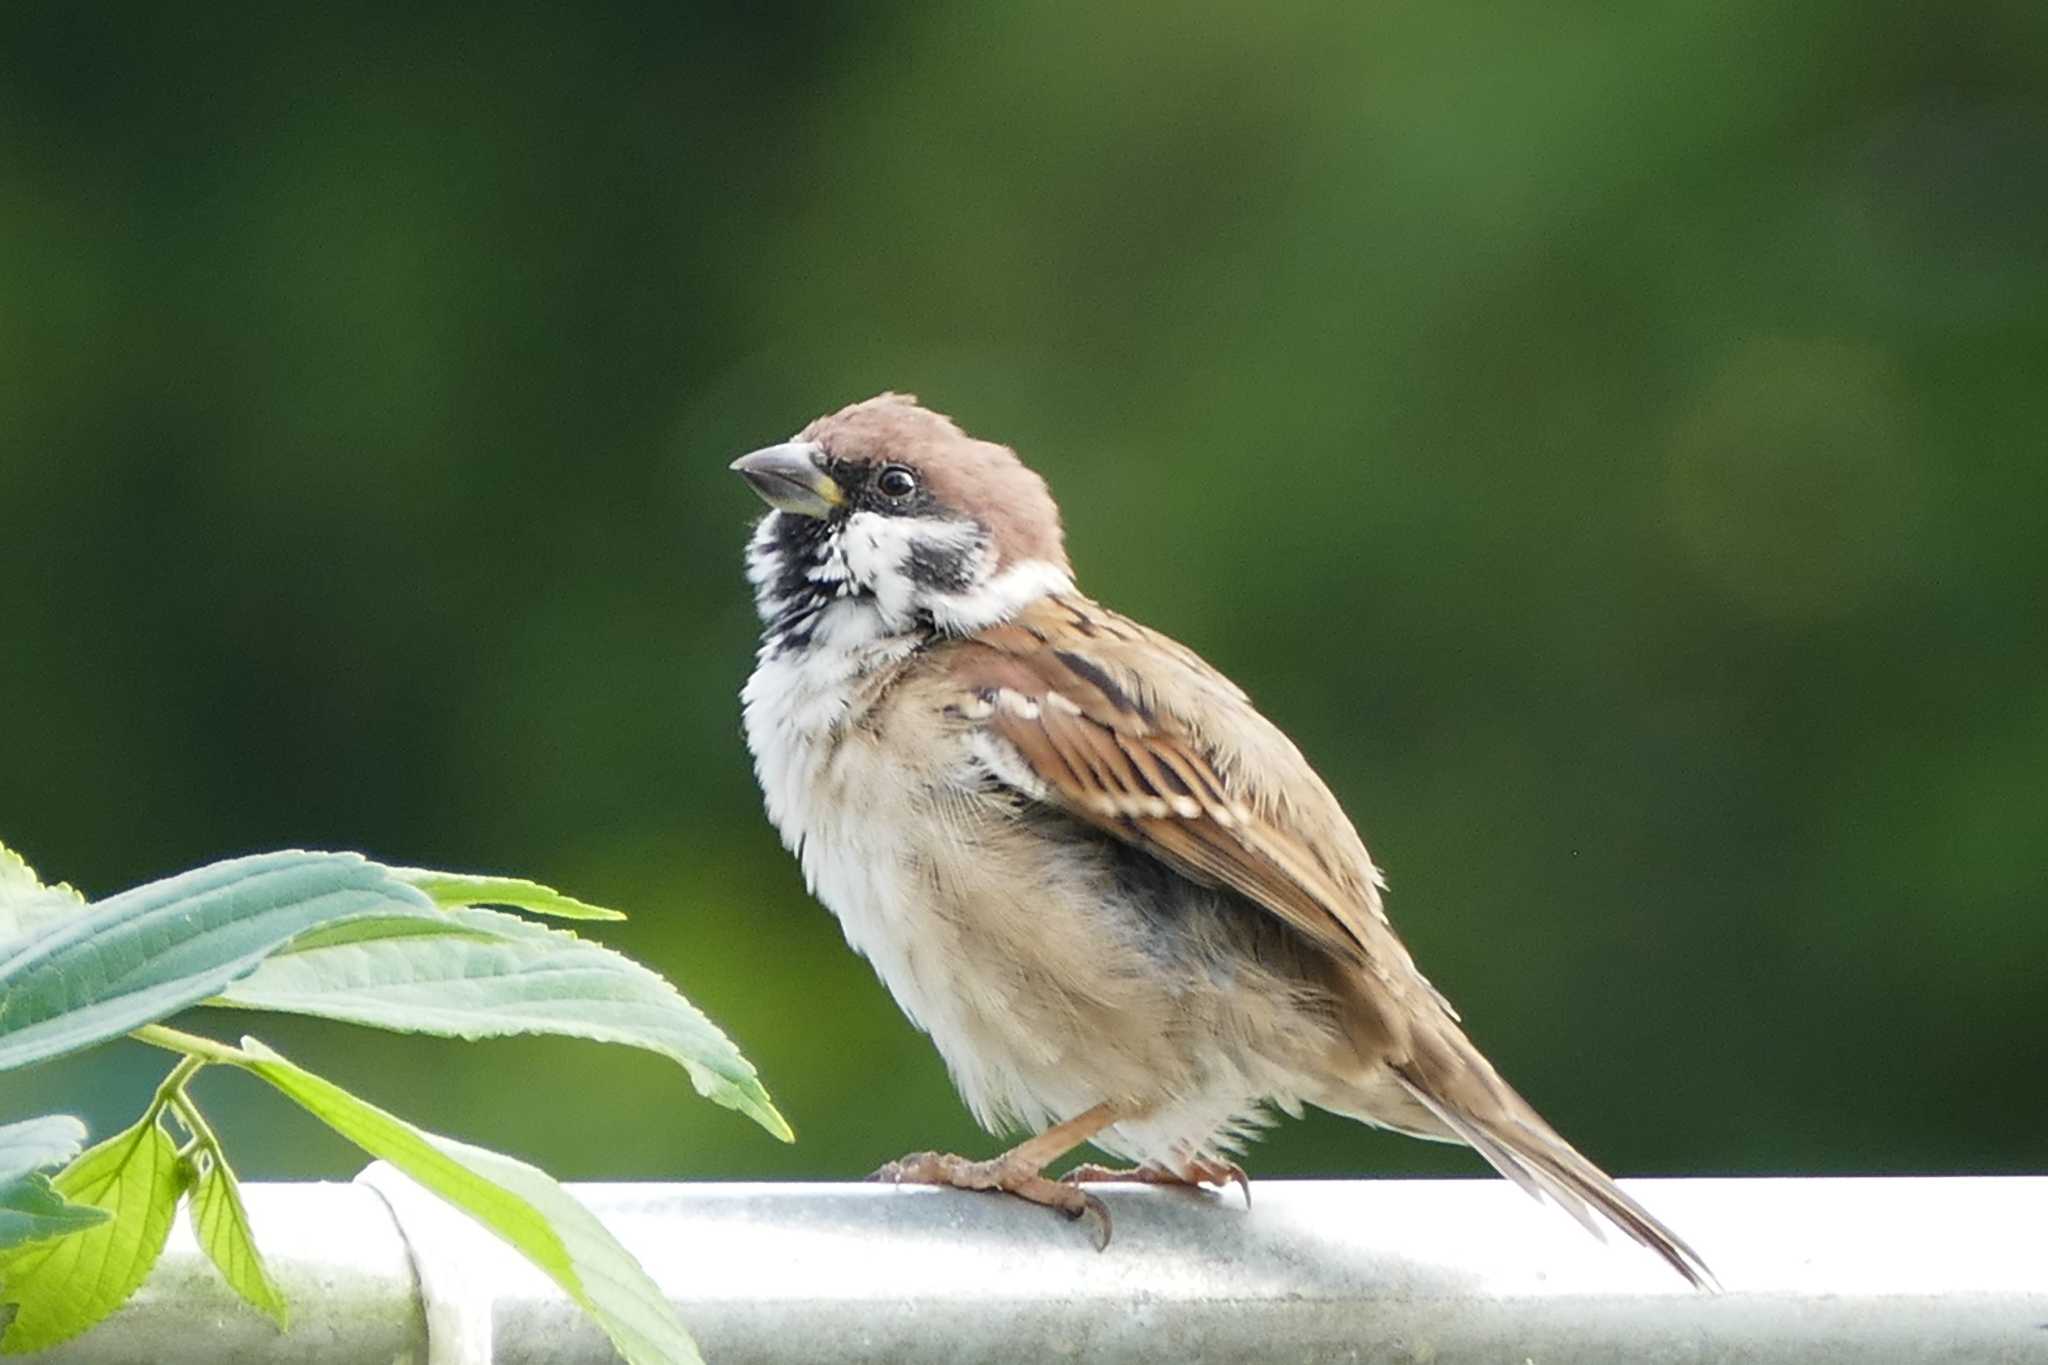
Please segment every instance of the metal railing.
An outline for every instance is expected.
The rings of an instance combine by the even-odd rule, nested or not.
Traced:
[[[1620,1240],[1604,1246],[1502,1181],[1257,1182],[1249,1211],[1237,1195],[1101,1186],[1116,1219],[1106,1253],[1059,1215],[1003,1198],[918,1188],[809,1184],[582,1185],[574,1188],[668,1292],[711,1362],[1193,1361],[1676,1362],[2048,1361],[2048,1177],[1635,1180],[1626,1187],[1688,1238],[1724,1281],[1724,1294],[1697,1294],[1648,1254]],[[248,1185],[250,1217],[295,1313],[288,1335],[241,1306],[202,1258],[182,1222],[150,1282],[112,1320],[41,1359],[73,1365],[113,1362],[475,1365],[487,1361],[563,1365],[614,1360],[605,1339],[551,1283],[474,1225],[379,1165],[352,1184]]]

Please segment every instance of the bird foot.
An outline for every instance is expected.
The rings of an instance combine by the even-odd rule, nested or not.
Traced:
[[[1062,1182],[1072,1184],[1115,1181],[1123,1181],[1192,1187],[1212,1186],[1222,1188],[1234,1183],[1242,1192],[1248,1210],[1251,1203],[1251,1189],[1248,1174],[1235,1162],[1195,1160],[1183,1164],[1178,1170],[1151,1164],[1128,1168],[1116,1168],[1090,1163],[1077,1166],[1061,1177]]]
[[[1102,1200],[1072,1184],[1048,1179],[1031,1163],[1012,1160],[1012,1153],[976,1162],[951,1153],[917,1152],[883,1165],[868,1178],[872,1181],[897,1184],[926,1184],[967,1190],[998,1191],[1065,1213],[1070,1219],[1090,1218],[1093,1225],[1093,1239],[1098,1251],[1107,1247],[1111,1232],[1111,1218]]]

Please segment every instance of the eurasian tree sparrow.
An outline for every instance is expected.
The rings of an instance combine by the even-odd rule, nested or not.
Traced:
[[[1466,1039],[1453,1008],[1417,969],[1382,910],[1382,877],[1335,798],[1291,742],[1229,681],[1185,647],[1103,607],[1076,590],[1053,498],[1009,448],[972,438],[910,397],[887,393],[812,422],[791,441],[748,454],[731,465],[772,508],[753,532],[746,563],[765,631],[744,699],[745,728],[769,815],[822,900],[913,1022],[932,1036],[968,1106],[990,1132],[1021,1125],[1038,1134],[990,1161],[919,1152],[883,1168],[880,1179],[1001,1190],[1108,1225],[1106,1209],[1080,1182],[1105,1177],[1191,1184],[1246,1180],[1232,1156],[1273,1106],[1297,1116],[1304,1103],[1419,1137],[1465,1142],[1532,1195],[1547,1196],[1597,1234],[1603,1217],[1700,1286],[1713,1283],[1699,1256],[1551,1128]],[[1054,1181],[1044,1167],[1086,1141],[1138,1164],[1131,1172],[1088,1166]]]

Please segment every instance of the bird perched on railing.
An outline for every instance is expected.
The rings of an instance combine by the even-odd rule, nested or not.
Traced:
[[[1026,1125],[1037,1134],[989,1161],[924,1151],[884,1166],[879,1178],[1003,1191],[1110,1225],[1088,1179],[1250,1185],[1233,1156],[1270,1106],[1296,1114],[1305,1103],[1416,1136],[1466,1142],[1523,1189],[1552,1199],[1595,1232],[1604,1218],[1700,1285],[1712,1280],[1697,1254],[1554,1131],[1464,1036],[1456,1012],[1416,967],[1384,913],[1381,876],[1334,796],[1292,743],[1230,682],[1187,648],[1078,592],[1047,486],[1006,447],[973,438],[911,398],[887,393],[811,422],[792,441],[747,454],[732,465],[770,506],[748,545],[747,567],[764,627],[757,665],[744,690],[745,729],[770,816],[810,883],[913,1021],[932,1036],[967,1104],[987,1129]],[[1128,1172],[1087,1165],[1056,1181],[1044,1168],[1085,1141],[1138,1164]]]

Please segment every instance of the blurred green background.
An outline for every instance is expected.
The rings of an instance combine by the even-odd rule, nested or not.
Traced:
[[[0,27],[0,839],[95,895],[240,851],[351,847],[399,862],[527,873],[635,916],[604,937],[667,972],[746,1047],[802,1136],[781,1148],[652,1057],[573,1043],[423,1043],[292,1020],[194,1014],[192,1028],[251,1032],[432,1128],[527,1155],[568,1177],[849,1177],[913,1147],[986,1150],[922,1040],[804,890],[758,809],[734,701],[756,638],[738,559],[756,505],[725,462],[844,402],[895,386],[1024,451],[1061,496],[1085,587],[1192,644],[1245,684],[1329,776],[1392,877],[1396,923],[1507,1074],[1588,1151],[1623,1173],[2041,1170],[2048,900],[2048,8],[2037,0],[1916,7],[1839,3],[1191,8],[976,6],[195,7],[7,5]],[[344,1176],[362,1160],[251,1081],[208,1076],[199,1091],[252,1177]],[[126,1044],[0,1083],[0,1116],[62,1106],[104,1131],[133,1117],[166,1059]],[[1320,1118],[1281,1127],[1251,1158],[1257,1174],[1480,1171],[1475,1158]]]

